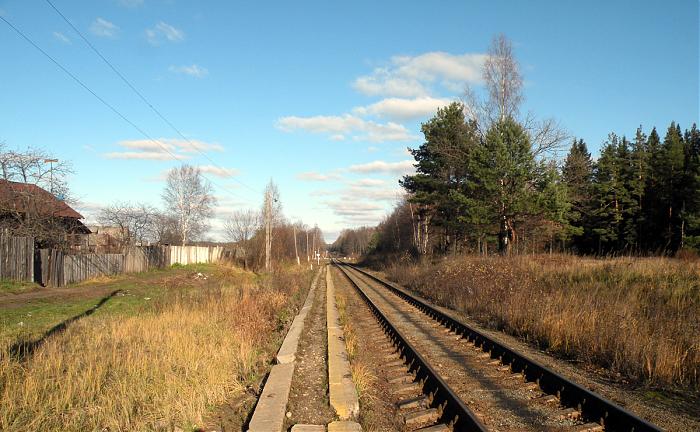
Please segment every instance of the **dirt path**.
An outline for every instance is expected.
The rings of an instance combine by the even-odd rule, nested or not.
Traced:
[[[296,364],[287,406],[287,411],[292,414],[287,420],[287,426],[298,424],[309,424],[324,425],[330,422],[335,418],[335,414],[329,405],[328,392],[327,349],[326,306],[326,284],[324,274],[319,277],[313,305],[306,319],[304,329],[296,355]]]
[[[130,284],[144,284],[170,286],[176,286],[182,283],[202,283],[191,278],[191,271],[155,272],[143,274],[126,275],[100,279],[60,288],[50,287],[39,287],[30,291],[15,294],[9,293],[0,293],[0,308],[6,309],[24,306],[29,303],[42,301],[75,300],[104,297],[117,289]]]

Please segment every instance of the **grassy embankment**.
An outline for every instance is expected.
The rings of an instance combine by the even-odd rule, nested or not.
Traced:
[[[308,272],[289,270],[265,277],[234,269],[202,265],[87,283],[98,287],[109,284],[109,291],[121,289],[120,293],[109,298],[94,313],[71,322],[66,328],[47,337],[33,350],[19,354],[11,348],[22,342],[28,345],[38,340],[55,326],[94,307],[100,298],[34,301],[28,305],[0,309],[0,430],[166,430],[175,425],[187,429],[195,429],[213,409],[241,393],[263,373],[281,337],[281,331],[293,315],[310,280]],[[206,279],[197,276],[197,272],[205,273]]]
[[[700,263],[662,258],[635,259],[631,258],[597,259],[558,255],[510,257],[468,257],[450,258],[431,264],[394,263],[386,268],[387,275],[393,280],[444,306],[466,313],[482,324],[525,338],[558,355],[608,369],[638,383],[664,388],[700,389]]]

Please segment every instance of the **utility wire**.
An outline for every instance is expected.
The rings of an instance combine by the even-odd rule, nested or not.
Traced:
[[[177,161],[180,157],[171,152],[165,145],[158,140],[153,138],[145,131],[119,111],[112,105],[100,96],[76,76],[27,36],[18,28],[10,22],[1,14],[0,19],[4,22],[26,41],[46,57],[82,87],[123,120],[131,126],[145,137],[159,146]],[[216,186],[224,190],[236,198],[246,199],[241,196],[233,193],[219,185],[207,177],[200,173],[200,175]]]
[[[55,6],[51,0],[45,0],[62,19],[73,29],[92,50],[97,56],[101,58],[120,79],[161,119],[176,132],[179,136],[190,144],[194,150],[198,152],[208,160],[216,167],[225,171],[225,169],[218,165],[213,159],[203,152],[154,106],[115,66],[85,37],[79,29],[75,27],[69,19]],[[258,193],[258,191],[232,176],[232,179],[244,187],[254,192]]]

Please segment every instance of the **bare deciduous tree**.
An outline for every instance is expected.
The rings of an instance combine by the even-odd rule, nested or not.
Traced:
[[[50,192],[55,196],[67,202],[70,198],[67,183],[67,178],[73,171],[70,163],[59,159],[45,150],[30,147],[23,151],[5,151],[4,144],[0,144],[0,174],[4,180],[21,182],[38,186]]]
[[[260,217],[259,213],[251,209],[234,211],[231,217],[226,220],[224,228],[229,239],[237,244],[242,249],[244,256],[244,267],[248,268],[248,259],[250,252],[250,241],[260,224]]]
[[[215,199],[212,194],[212,186],[201,175],[199,168],[188,165],[183,165],[169,171],[166,181],[166,186],[162,196],[166,209],[177,221],[177,228],[182,245],[187,245],[188,241],[202,234],[208,228],[207,221],[212,215]]]
[[[177,220],[174,216],[168,215],[163,212],[158,211],[153,216],[154,223],[151,226],[151,230],[147,236],[154,242],[160,244],[174,244],[179,242],[181,238],[178,232],[177,225],[178,225]]]
[[[503,34],[499,34],[493,40],[483,68],[483,77],[488,94],[487,113],[491,122],[502,120],[508,117],[517,118],[523,99],[522,89],[523,81],[519,65],[513,54],[512,44]]]
[[[275,183],[271,179],[265,190],[264,200],[262,212],[263,224],[265,231],[265,268],[267,271],[271,270],[271,257],[272,243],[274,232],[273,233],[274,228],[282,219],[282,212],[281,203],[279,197],[279,191]]]
[[[144,203],[116,202],[100,210],[98,217],[100,224],[118,227],[121,233],[120,243],[122,247],[136,243],[145,243],[150,237],[154,230],[154,226],[157,222],[156,215],[157,211],[152,207]]]
[[[521,119],[520,114],[521,106],[524,100],[523,89],[523,79],[518,62],[513,53],[512,43],[502,34],[498,34],[493,40],[483,67],[482,74],[487,97],[481,98],[474,89],[468,86],[465,90],[464,99],[465,113],[467,117],[475,121],[482,136],[496,122],[509,117],[519,121],[528,132],[532,142],[534,155],[538,157],[553,155],[561,149],[568,136],[565,130],[553,119],[538,120],[530,111]]]
[[[4,143],[0,143],[0,178],[2,182],[0,205],[0,227],[8,230],[15,235],[35,237],[42,247],[66,248],[71,233],[86,232],[86,228],[77,220],[78,215],[65,202],[71,202],[67,180],[72,171],[70,163],[56,160],[48,151],[28,147],[25,151],[7,150]]]

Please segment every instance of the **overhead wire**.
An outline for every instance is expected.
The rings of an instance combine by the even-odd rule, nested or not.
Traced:
[[[77,27],[73,25],[71,21],[58,9],[51,0],[45,0],[48,5],[71,27],[97,56],[101,58],[104,63],[108,65],[111,70],[147,105],[155,114],[171,128],[196,151],[203,156],[216,167],[224,171],[228,170],[218,165],[211,157],[201,150],[151,103],[108,59],[89,41]],[[254,192],[260,192],[232,176],[233,180],[242,186]]]
[[[0,19],[12,29],[27,42],[31,45],[47,58],[77,83],[115,114],[149,140],[156,144],[176,160],[182,158],[172,152],[162,143],[153,137],[123,114],[116,108],[99,95],[57,60],[43,49],[4,16],[0,14]],[[235,198],[240,199],[247,199],[239,195],[233,193],[227,188],[225,188],[204,175],[200,173],[201,176],[206,179],[215,186],[225,191]]]

